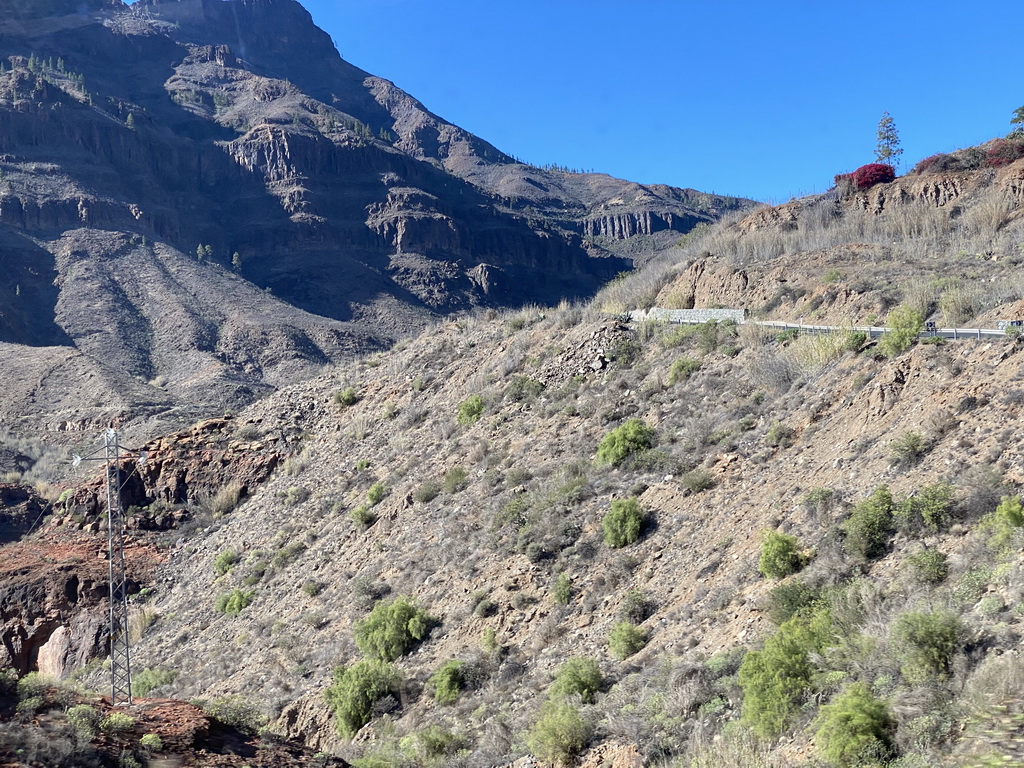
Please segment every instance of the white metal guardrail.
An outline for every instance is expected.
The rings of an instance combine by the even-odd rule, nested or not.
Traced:
[[[889,332],[889,328],[874,326],[839,326],[817,325],[776,321],[759,321],[746,319],[746,311],[733,309],[703,310],[668,310],[655,307],[647,310],[634,310],[628,314],[629,320],[636,322],[654,320],[683,324],[700,324],[711,320],[720,321],[732,321],[738,324],[751,324],[777,329],[781,332],[788,330],[796,330],[800,333],[821,334],[843,331],[863,332],[870,338],[878,338]],[[927,323],[921,337],[939,337],[951,339],[972,339],[1001,338],[1007,336],[1007,329],[1021,328],[1024,322],[1019,320],[998,321],[996,329],[974,328],[937,328],[934,323]]]

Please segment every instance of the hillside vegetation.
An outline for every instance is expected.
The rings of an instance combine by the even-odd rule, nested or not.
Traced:
[[[763,316],[825,316],[874,306],[882,323],[889,308],[918,299],[908,273],[932,274],[938,307],[950,278],[979,293],[1020,256],[1016,208],[1005,225],[982,237],[992,253],[947,258],[949,269],[927,273],[941,255],[845,262],[852,277],[888,281],[856,291],[846,276],[824,278],[841,253],[884,248],[870,240],[743,260],[715,243],[762,237],[749,220],[715,230],[691,247],[704,256],[612,284],[589,306],[470,316],[272,397],[236,417],[235,429],[296,445],[284,469],[241,506],[187,537],[171,554],[165,584],[144,607],[155,616],[139,647],[140,664],[182,671],[163,691],[185,698],[210,692],[243,694],[277,720],[277,728],[361,764],[494,764],[530,752],[548,760],[638,752],[647,763],[765,765],[811,760],[835,766],[898,759],[900,765],[996,764],[992,755],[1017,755],[1022,588],[1019,492],[1024,464],[1012,424],[1021,417],[1024,350],[1015,340],[921,345],[889,357],[850,332],[826,337],[774,336],[752,325],[622,325],[599,310],[657,303],[691,289],[696,297],[730,288],[720,275],[745,274],[744,304]],[[1018,297],[1004,284],[979,302],[977,311],[1014,316]],[[782,274],[794,292],[781,299],[761,292],[772,274]],[[216,594],[247,594],[239,611],[217,613]],[[805,200],[794,231],[826,236],[803,225],[804,210],[834,203]],[[866,217],[855,200],[838,200],[842,218]],[[214,563],[230,550],[235,565],[221,574]],[[1004,181],[1000,175],[976,188],[982,198]]]
[[[896,307],[947,323],[983,325],[1020,316],[1022,163],[995,170],[909,177],[859,193],[794,201],[688,237],[672,254],[606,287],[591,304],[472,314],[272,395],[234,416],[204,449],[209,461],[229,451],[288,452],[280,470],[231,505],[193,504],[194,521],[158,537],[167,559],[149,590],[134,602],[138,642],[134,664],[162,682],[149,693],[183,698],[239,695],[268,718],[270,729],[360,765],[506,765],[530,753],[547,763],[692,766],[1012,765],[1024,759],[1021,681],[1024,450],[1016,434],[1024,403],[1024,346],[1014,337],[989,343],[969,340],[885,350],[850,331],[826,336],[776,335],[752,324],[622,324],[616,313],[641,306],[742,306],[761,318],[884,324]],[[992,201],[1006,201],[998,221],[980,213]]]

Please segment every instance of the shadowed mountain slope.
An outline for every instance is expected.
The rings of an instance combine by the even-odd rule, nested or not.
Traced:
[[[635,256],[747,202],[664,187],[644,187],[604,176],[557,173],[519,164],[482,140],[434,116],[408,94],[342,60],[328,37],[295,0],[145,0],[130,7],[114,0],[88,3],[1,0],[0,10],[0,260],[9,279],[0,288],[0,341],[29,346],[73,346],[102,365],[165,389],[174,407],[191,412],[235,406],[344,356],[385,346],[442,315],[479,306],[512,306],[582,299],[632,264]],[[88,407],[89,414],[62,414],[60,421],[128,420],[128,412]],[[7,376],[16,391],[22,376],[15,367]],[[97,399],[116,400],[121,393],[106,389]]]

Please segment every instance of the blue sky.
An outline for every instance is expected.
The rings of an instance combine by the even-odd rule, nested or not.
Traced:
[[[1018,0],[943,1],[809,0],[689,2],[677,0],[300,0],[349,62],[396,83],[442,117],[477,134],[509,153],[535,164],[553,163],[604,172],[644,183],[662,183],[777,202],[828,188],[834,175],[872,161],[878,120],[885,109],[892,114],[902,142],[904,171],[924,156],[977,143],[1008,132],[1011,113],[1024,103],[1020,33],[1024,25],[1024,5]]]

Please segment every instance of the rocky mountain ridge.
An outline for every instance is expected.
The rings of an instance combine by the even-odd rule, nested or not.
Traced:
[[[920,174],[857,192],[834,191],[702,227],[585,303],[502,311],[481,307],[394,344],[359,321],[391,316],[395,329],[414,325],[421,309],[394,299],[331,321],[280,299],[303,291],[303,303],[328,302],[324,288],[241,252],[241,276],[226,262],[217,216],[276,215],[260,232],[316,267],[310,239],[345,230],[365,249],[382,238],[398,249],[361,265],[437,309],[452,301],[444,286],[498,292],[513,264],[583,266],[589,199],[611,210],[689,193],[635,185],[612,190],[597,176],[518,170],[392,91],[337,62],[335,86],[348,76],[366,115],[402,115],[390,129],[306,99],[301,58],[284,84],[258,56],[272,40],[211,41],[209,29],[235,13],[283,19],[297,7],[276,1],[159,3],[93,12],[141,51],[140,37],[189,48],[180,65],[163,73],[174,103],[106,111],[88,131],[63,133],[73,147],[125,135],[116,151],[136,151],[131,137],[157,108],[178,116],[173,141],[203,135],[209,154],[193,167],[157,152],[181,172],[156,211],[174,221],[175,194],[189,200],[206,172],[222,188],[250,163],[251,209],[187,208],[180,230],[209,225],[197,260],[153,233],[114,229],[111,222],[157,215],[82,188],[54,203],[50,179],[71,190],[65,166],[1,159],[17,225],[2,230],[21,294],[54,303],[53,323],[11,303],[3,326],[45,344],[26,360],[23,344],[0,344],[8,376],[4,424],[48,428],[87,446],[112,419],[92,409],[114,394],[130,455],[125,458],[135,671],[150,695],[203,699],[208,712],[164,701],[116,738],[104,730],[71,739],[65,719],[79,700],[97,718],[109,708],[73,687],[104,688],[103,647],[104,494],[95,475],[60,488],[0,486],[0,631],[0,667],[64,677],[61,686],[0,674],[0,737],[36,743],[68,735],[67,764],[100,745],[107,763],[146,753],[143,729],[166,736],[169,759],[206,764],[502,765],[735,766],[854,765],[989,766],[1023,761],[1024,515],[1024,451],[1016,432],[1024,413],[1024,345],[1012,334],[995,341],[875,343],[851,330],[818,337],[730,324],[622,323],[621,313],[639,307],[735,306],[756,317],[836,324],[992,324],[1024,313],[1024,160],[996,169]],[[49,94],[70,110],[87,109],[77,78],[33,56],[10,71],[12,141],[29,143],[25,113],[44,131],[67,128],[28,97]],[[344,193],[369,206],[346,218],[326,205],[329,167],[365,170],[385,158],[393,175]],[[509,228],[523,235],[507,262],[455,263],[420,252],[439,242],[452,254],[474,239],[507,243]],[[513,191],[545,185],[576,196],[557,221],[540,217],[553,198],[496,197],[472,173]],[[223,734],[212,711],[228,702],[264,735]],[[4,433],[3,468],[18,472],[33,464],[30,448]],[[199,422],[196,404],[211,389],[235,412]],[[457,213],[489,199],[486,232]],[[147,441],[167,412],[189,425]],[[270,295],[248,284],[261,268],[276,281]],[[96,214],[112,229],[61,227]],[[605,238],[636,225],[612,212]],[[869,739],[843,724],[870,720]],[[39,248],[53,258],[49,272],[36,265]],[[472,199],[454,204],[441,187]]]
[[[342,60],[329,39],[295,0],[204,0],[30,4],[6,0],[0,54],[0,256],[10,280],[0,311],[0,341],[34,348],[66,347],[85,354],[109,382],[71,410],[32,428],[131,419],[116,403],[127,398],[135,410],[163,411],[170,426],[243,403],[356,352],[379,349],[444,314],[481,306],[510,306],[585,298],[657,242],[663,243],[748,201],[662,187],[643,187],[603,176],[567,174],[528,167],[431,113],[411,96]],[[16,402],[29,400],[29,369],[62,354],[24,349],[6,377]],[[155,392],[122,382],[126,377],[157,384]]]

